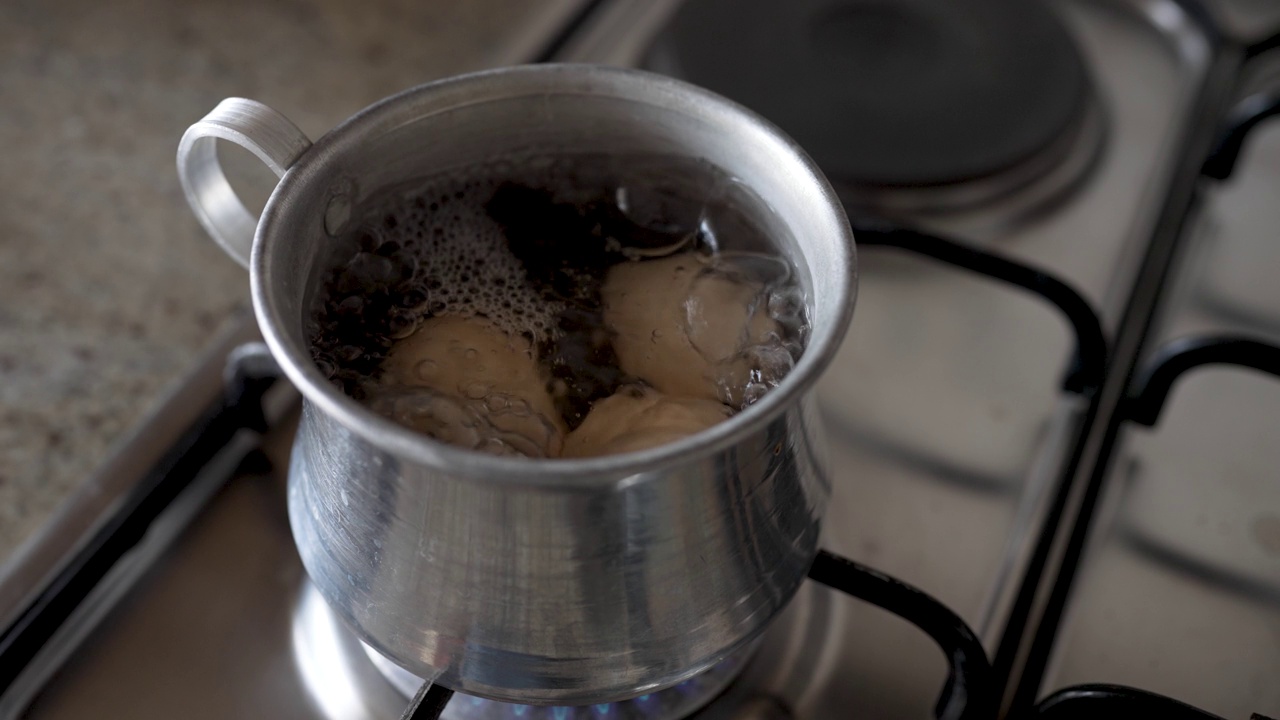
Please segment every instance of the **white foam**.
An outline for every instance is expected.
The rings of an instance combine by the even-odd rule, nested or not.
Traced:
[[[485,202],[493,195],[494,185],[473,181],[462,182],[452,175],[444,181],[419,188],[380,208],[379,219],[368,228],[380,244],[395,242],[417,263],[414,284],[427,290],[427,302],[422,314],[433,316],[484,316],[509,335],[527,337],[537,342],[551,338],[555,325],[554,319],[562,309],[561,304],[543,297],[527,280],[524,267],[508,247],[502,227],[486,213]]]

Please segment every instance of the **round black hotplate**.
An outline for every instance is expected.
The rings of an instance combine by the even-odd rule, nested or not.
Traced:
[[[645,66],[704,86],[747,105],[779,125],[816,159],[833,181],[872,186],[939,186],[989,176],[1029,159],[1078,122],[1086,105],[1088,81],[1078,50],[1057,17],[1039,0],[690,0],[682,5],[648,51]]]

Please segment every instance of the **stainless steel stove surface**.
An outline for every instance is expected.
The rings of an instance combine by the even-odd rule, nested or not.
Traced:
[[[1264,51],[1275,44],[1248,7],[1204,8],[1191,0],[1061,0],[1013,8],[999,0],[862,0],[732,4],[714,0],[602,0],[550,58],[646,67],[688,77],[758,109],[795,135],[829,173],[854,217],[861,267],[859,298],[849,338],[819,388],[832,458],[834,490],[822,546],[922,589],[973,628],[995,669],[989,687],[964,687],[975,703],[942,707],[948,717],[997,717],[975,700],[982,693],[1007,717],[1101,717],[1107,711],[1155,712],[1159,698],[1082,683],[1118,683],[1171,697],[1231,719],[1280,712],[1280,384],[1253,371],[1216,367],[1180,379],[1153,429],[1138,425],[1158,392],[1136,400],[1148,371],[1172,355],[1167,371],[1208,359],[1279,370],[1280,306],[1275,196],[1280,190],[1280,134],[1261,128],[1247,138],[1242,161],[1226,183],[1201,178],[1201,166],[1226,118],[1275,111],[1279,73]],[[309,587],[292,545],[283,499],[289,387],[272,391],[262,455],[243,431],[210,462],[178,472],[170,502],[115,488],[152,522],[139,544],[74,594],[29,581],[22,604],[0,583],[0,653],[24,657],[24,665],[0,671],[0,718],[395,718],[418,681],[363,649]],[[568,708],[518,706],[455,695],[444,718],[921,718],[934,716],[951,671],[921,614],[854,590],[883,609],[810,581],[755,648],[680,686],[615,704]],[[959,67],[973,46],[991,50],[982,73]],[[1205,336],[1188,357],[1169,342],[1189,334]],[[75,590],[75,559],[54,566]],[[1247,24],[1253,52],[1229,34]],[[43,635],[29,629],[48,617],[62,618]],[[211,360],[203,381],[215,388],[219,364]],[[935,129],[949,147],[920,146]],[[831,566],[810,576],[830,583]],[[118,505],[101,499],[102,519]]]
[[[1253,370],[1231,365],[1211,365],[1185,374],[1174,386],[1153,428],[1128,422],[1118,442],[1067,613],[1051,655],[1044,691],[1085,683],[1112,682],[1139,687],[1179,699],[1228,719],[1280,714],[1280,429],[1280,382]],[[1151,369],[1172,350],[1217,338],[1249,338],[1280,346],[1280,287],[1268,276],[1280,267],[1280,249],[1275,242],[1280,184],[1280,128],[1269,127],[1252,136],[1231,179],[1207,190],[1144,355],[1141,366]],[[1259,62],[1242,92],[1247,96],[1276,82],[1275,63]]]
[[[292,544],[285,508],[285,473],[270,468],[286,469],[292,422],[268,438],[266,456],[252,455],[229,484],[215,472],[193,484],[175,504],[197,506],[212,492],[212,501],[140,577],[106,622],[73,652],[54,678],[18,716],[33,718],[121,717],[378,719],[399,717],[418,682],[405,686],[405,678],[374,658],[337,618],[307,580]],[[498,718],[569,720],[588,718],[663,720],[686,717],[720,695],[725,685],[741,676],[745,680],[729,699],[739,706],[770,704],[785,698],[801,698],[829,680],[832,647],[843,624],[843,610],[822,588],[809,584],[756,647],[743,656],[732,656],[708,673],[673,688],[617,704],[577,708],[516,706],[459,696],[442,717],[460,720]],[[155,528],[154,547],[163,548],[172,532]]]

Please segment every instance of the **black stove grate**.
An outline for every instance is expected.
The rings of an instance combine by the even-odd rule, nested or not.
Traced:
[[[1173,385],[1186,372],[1209,365],[1233,365],[1257,370],[1280,378],[1280,348],[1258,340],[1233,336],[1199,335],[1171,341],[1157,350],[1150,361],[1138,374],[1122,413],[1125,419],[1146,426],[1156,426]],[[1041,701],[1031,714],[1035,720],[1109,720],[1113,718],[1160,718],[1166,720],[1224,720],[1218,716],[1165,696],[1132,687],[1106,684],[1088,684],[1063,688]],[[1255,712],[1250,720],[1274,720]]]
[[[1044,699],[1036,708],[1033,714],[1034,720],[1128,720],[1132,718],[1157,718],[1161,720],[1224,720],[1217,716],[1164,696],[1125,686],[1102,684],[1090,684],[1064,688]],[[1273,720],[1255,712],[1250,720]]]
[[[412,700],[409,706],[402,715],[400,720],[438,720],[452,698],[454,691],[442,686],[427,682],[421,688]]]
[[[1095,459],[1049,597],[1045,614],[1033,626],[1029,657],[1013,698],[1009,717],[1080,718],[1156,717],[1195,720],[1222,720],[1209,713],[1148,691],[1117,685],[1083,685],[1065,688],[1035,704],[1083,551],[1120,428],[1126,422],[1155,426],[1175,380],[1188,371],[1209,364],[1233,364],[1280,376],[1280,349],[1256,339],[1221,335],[1202,335],[1175,340],[1158,349],[1143,366],[1136,355],[1146,340],[1129,350],[1128,366],[1133,372],[1108,420],[1102,446]],[[1225,111],[1207,117],[1210,138],[1201,156],[1194,137],[1188,139],[1177,178],[1180,186],[1170,191],[1164,214],[1164,227],[1157,227],[1144,274],[1152,287],[1143,307],[1130,306],[1121,327],[1133,320],[1141,321],[1141,337],[1146,335],[1163,291],[1164,282],[1176,248],[1183,244],[1187,218],[1199,199],[1200,177],[1221,180],[1231,177],[1249,134],[1268,119],[1280,114],[1280,91],[1274,88],[1250,95]],[[1202,0],[1178,0],[1179,6],[1193,18],[1213,44],[1217,82],[1204,87],[1200,112],[1213,112],[1213,91],[1230,91],[1231,82],[1238,83],[1254,58],[1280,48],[1280,32],[1250,44],[1229,39]],[[1108,373],[1121,373],[1125,367],[1108,367]],[[1116,366],[1122,358],[1115,357],[1110,364]],[[1254,719],[1269,720],[1256,713]]]
[[[1126,418],[1136,423],[1147,426],[1155,425],[1175,382],[1188,371],[1211,364],[1223,364],[1255,369],[1280,377],[1280,348],[1256,339],[1219,335],[1198,335],[1171,341],[1156,351],[1151,361],[1138,375],[1123,412]]]
[[[940,602],[914,587],[876,570],[824,550],[820,551],[809,573],[811,579],[844,593],[883,608],[917,626],[934,640],[947,656],[951,671],[934,710],[939,720],[972,720],[993,717],[994,689],[991,665],[977,637],[961,618]]]
[[[1102,384],[1108,359],[1108,344],[1098,316],[1085,298],[1068,284],[1047,272],[962,243],[873,219],[859,218],[852,222],[855,237],[859,246],[882,246],[898,248],[929,257],[940,262],[973,272],[1036,294],[1059,310],[1069,322],[1076,337],[1076,353],[1063,383],[1063,389],[1087,397],[1093,396]]]

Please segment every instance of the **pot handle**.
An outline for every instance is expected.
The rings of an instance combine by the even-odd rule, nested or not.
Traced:
[[[278,177],[282,177],[292,164],[311,147],[311,141],[286,117],[262,103],[242,98],[226,98],[184,133],[177,151],[177,170],[186,199],[205,230],[228,254],[243,266],[248,267],[257,223],[231,187],[220,165],[216,151],[216,140],[231,141],[251,152],[266,164]]]

